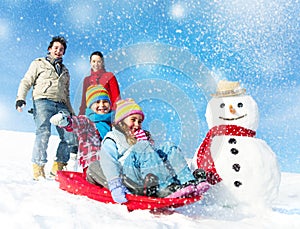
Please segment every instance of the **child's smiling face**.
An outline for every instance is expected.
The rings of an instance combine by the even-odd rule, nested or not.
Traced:
[[[95,113],[100,114],[105,114],[110,112],[111,111],[111,107],[109,101],[107,100],[99,100],[95,102],[91,105],[91,108]]]
[[[131,133],[132,134],[133,134],[138,130],[142,128],[143,116],[139,114],[133,114],[125,118],[123,122],[127,125]]]

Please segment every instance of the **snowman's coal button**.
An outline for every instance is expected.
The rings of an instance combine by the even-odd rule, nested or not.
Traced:
[[[239,172],[240,168],[241,168],[239,164],[233,164],[232,168],[237,172]]]
[[[235,148],[233,148],[229,151],[231,151],[231,153],[235,155],[239,153],[239,151]]]
[[[235,181],[234,184],[237,188],[238,187],[242,185],[243,184],[239,181]]]
[[[228,142],[230,144],[236,144],[237,142],[235,138],[230,138]]]

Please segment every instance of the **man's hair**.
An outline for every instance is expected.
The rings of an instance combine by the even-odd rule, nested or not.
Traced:
[[[55,38],[54,36],[49,44],[48,49],[48,50],[53,47],[54,42],[58,42],[62,44],[64,47],[64,55],[67,48],[67,42],[65,38],[61,36],[55,36]]]

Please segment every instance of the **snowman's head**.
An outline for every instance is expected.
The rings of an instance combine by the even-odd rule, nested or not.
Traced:
[[[257,129],[258,125],[259,118],[259,114],[257,104],[251,96],[245,95],[238,95],[240,96],[217,97],[212,98],[207,105],[206,114],[205,114],[209,129],[210,128],[220,125],[236,125],[241,126],[248,129],[255,130]]]

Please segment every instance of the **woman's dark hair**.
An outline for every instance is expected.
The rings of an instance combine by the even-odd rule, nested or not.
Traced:
[[[100,51],[97,51],[93,52],[90,56],[90,62],[92,57],[94,55],[100,56],[100,57],[103,61],[103,55]]]
[[[48,49],[48,50],[53,47],[54,42],[58,42],[62,44],[64,47],[64,55],[67,48],[67,42],[65,38],[61,36],[55,36],[55,38],[54,36],[49,44]]]

